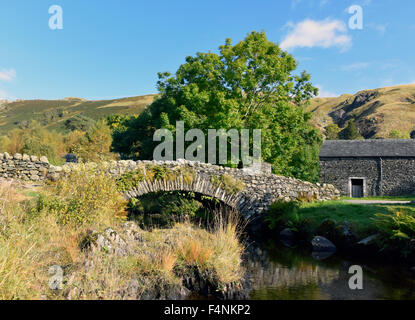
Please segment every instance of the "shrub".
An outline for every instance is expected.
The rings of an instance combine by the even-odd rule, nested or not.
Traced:
[[[111,153],[110,149],[112,142],[112,138],[111,131],[105,120],[100,120],[88,130],[84,136],[80,140],[78,144],[73,147],[73,153],[80,159],[86,162],[89,161],[93,162],[97,162],[107,160],[111,160],[115,159],[115,154]]]
[[[37,211],[47,211],[55,215],[60,223],[80,225],[87,223],[105,223],[109,224],[115,219],[124,217],[126,213],[123,209],[125,202],[118,190],[115,180],[108,176],[104,168],[83,165],[79,165],[68,177],[61,179],[55,184],[49,187],[49,192],[39,197],[37,207]]]
[[[64,124],[65,124],[66,129],[73,131],[79,130],[80,131],[88,131],[95,124],[95,120],[92,119],[81,114],[72,117],[66,120]]]
[[[410,135],[409,133],[405,133],[398,130],[391,130],[389,133],[389,138],[394,139],[410,139]]]
[[[402,256],[406,257],[411,254],[415,254],[415,248],[414,244],[415,234],[415,217],[410,213],[404,210],[398,211],[392,214],[376,214],[375,223],[378,228],[381,235],[379,242],[382,250],[389,249],[398,249]]]
[[[116,181],[118,189],[123,192],[131,190],[134,188],[136,188],[141,181],[145,180],[145,176],[142,168],[137,168],[136,170],[130,171],[127,172],[121,175]]]
[[[212,176],[211,178],[211,182],[214,186],[218,188],[219,187],[226,191],[227,193],[232,194],[236,194],[244,190],[245,186],[244,182],[229,175],[225,174],[224,174],[220,176]]]
[[[29,155],[46,156],[52,164],[58,165],[63,163],[61,156],[65,151],[62,135],[53,131],[49,131],[45,128],[40,126],[36,121],[32,121],[26,128],[20,129],[15,129],[9,132],[7,136],[1,139],[1,143],[2,151],[6,151],[11,154],[20,153],[25,153]]]
[[[284,224],[288,222],[290,218],[297,214],[299,208],[297,203],[293,201],[286,201],[280,200],[273,203],[269,208],[266,214],[265,220],[268,222],[270,229],[274,229],[278,226]]]

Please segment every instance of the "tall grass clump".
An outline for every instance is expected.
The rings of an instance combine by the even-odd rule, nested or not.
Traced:
[[[48,268],[52,265],[57,264],[64,265],[71,262],[72,257],[76,257],[74,243],[70,240],[73,234],[61,228],[52,216],[41,214],[29,217],[24,206],[16,200],[17,193],[12,183],[4,182],[0,186],[0,299],[39,299],[48,291]]]

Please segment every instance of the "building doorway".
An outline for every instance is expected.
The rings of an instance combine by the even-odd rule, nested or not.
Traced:
[[[364,179],[360,178],[352,178],[351,181],[351,196],[354,198],[362,198],[364,195]]]

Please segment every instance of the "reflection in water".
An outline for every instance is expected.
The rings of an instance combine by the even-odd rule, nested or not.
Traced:
[[[349,261],[335,255],[322,261],[314,259],[311,253],[284,247],[276,247],[271,244],[267,246],[251,245],[248,249],[246,265],[247,271],[251,276],[252,288],[251,299],[287,300],[308,299],[415,299],[415,279],[409,275],[404,275],[396,268],[377,266],[372,266],[361,261]],[[362,266],[364,274],[363,281],[363,290],[350,290],[348,283],[351,276],[348,272],[350,266],[355,264]]]

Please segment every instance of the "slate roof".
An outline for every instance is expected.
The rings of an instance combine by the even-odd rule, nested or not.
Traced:
[[[324,140],[320,153],[320,158],[341,157],[415,157],[415,139],[375,139],[371,140]]]

